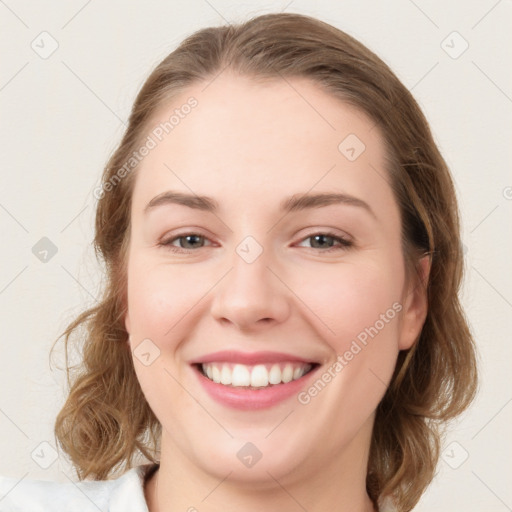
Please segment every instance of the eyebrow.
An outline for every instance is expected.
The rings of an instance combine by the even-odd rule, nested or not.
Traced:
[[[369,204],[361,199],[345,193],[318,193],[314,194],[295,194],[282,201],[280,205],[280,211],[286,213],[296,212],[309,209],[325,207],[330,205],[343,204],[359,207],[366,211],[376,219],[376,216]],[[202,196],[174,191],[166,191],[154,197],[145,207],[144,213],[147,213],[154,208],[161,205],[176,204],[183,205],[193,209],[214,213],[219,210],[219,205],[217,201],[211,197],[207,196]]]

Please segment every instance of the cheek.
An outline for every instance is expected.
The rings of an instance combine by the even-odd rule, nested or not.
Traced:
[[[399,266],[376,264],[362,265],[339,265],[335,271],[327,266],[323,268],[319,267],[313,273],[306,272],[301,274],[300,296],[317,317],[317,323],[322,333],[322,338],[339,354],[349,349],[352,341],[357,339],[364,340],[373,326],[379,331],[387,331],[388,335],[380,338],[389,338],[389,342],[397,341],[396,336],[390,336],[397,333],[397,310],[401,309],[399,304],[401,293],[402,271]]]
[[[399,265],[374,265],[340,268],[338,272],[328,271],[302,276],[304,284],[302,291],[309,308],[318,316],[317,325],[323,341],[330,348],[331,358],[308,388],[304,389],[298,396],[298,402],[304,407],[303,412],[316,419],[315,426],[329,442],[331,449],[338,448],[355,434],[375,410],[386,390],[394,370],[398,353],[398,338],[400,321],[402,269]],[[332,425],[336,425],[339,430],[332,432]]]
[[[206,292],[206,282],[185,266],[180,268],[163,264],[143,254],[134,254],[130,261],[128,269],[128,309],[130,321],[130,334],[135,370],[140,384],[148,402],[158,418],[166,424],[171,425],[173,421],[168,408],[170,400],[174,403],[187,399],[187,395],[177,383],[183,380],[183,368],[176,355],[182,342],[186,340],[191,330],[191,322],[195,312],[194,307]]]
[[[393,306],[400,300],[402,269],[400,265],[371,261],[364,264],[316,264],[302,267],[296,273],[292,265],[289,272],[283,272],[282,277],[294,293],[284,290],[282,299],[289,301],[291,315],[307,317],[310,324],[315,326],[320,340],[323,340],[339,354],[350,348],[351,341],[357,338],[364,340],[365,334],[374,325],[380,330],[382,326],[381,315],[387,320],[397,311]],[[205,309],[215,293],[214,286],[223,274],[219,269],[206,265],[200,269],[187,265],[168,265],[138,258],[131,261],[128,271],[128,302],[132,337],[134,341],[149,338],[160,344],[165,340],[165,350],[174,348],[190,331],[190,323],[198,320],[197,315],[208,313]],[[396,330],[396,321],[385,323],[386,331]]]
[[[187,314],[197,305],[201,298],[208,290],[207,282],[196,273],[185,266],[179,269],[160,264],[155,264],[135,260],[130,265],[128,272],[128,298],[130,321],[133,337],[140,337],[153,339],[157,342],[163,339],[170,340],[175,338],[174,334],[180,331],[181,324],[186,324]]]

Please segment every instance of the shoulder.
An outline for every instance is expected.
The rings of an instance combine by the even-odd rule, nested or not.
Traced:
[[[147,474],[156,467],[152,464],[145,464],[133,468],[117,479],[100,481],[63,482],[65,483],[48,481],[19,479],[0,476],[0,512],[104,512],[148,512],[144,494],[144,480]]]

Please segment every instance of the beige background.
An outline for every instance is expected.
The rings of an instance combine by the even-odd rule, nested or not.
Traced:
[[[512,194],[511,155],[512,125],[511,31],[512,7],[510,0],[452,1],[433,0],[353,1],[265,1],[193,0],[186,2],[87,1],[49,2],[7,0],[0,2],[0,43],[2,50],[0,88],[2,157],[0,188],[0,292],[1,344],[0,373],[0,475],[66,481],[74,475],[65,460],[53,460],[53,422],[64,397],[65,374],[49,368],[48,349],[70,319],[98,296],[100,277],[91,247],[94,204],[93,192],[106,159],[120,138],[135,94],[150,70],[187,35],[203,26],[242,21],[253,15],[283,10],[314,15],[350,33],[379,54],[413,93],[424,110],[456,180],[463,220],[467,272],[462,298],[480,349],[482,377],[480,395],[471,410],[453,426],[446,439],[437,477],[416,511],[512,511],[512,444],[510,429],[512,416],[511,355],[512,280],[510,271]],[[58,251],[42,262],[31,251],[43,236],[49,239]]]

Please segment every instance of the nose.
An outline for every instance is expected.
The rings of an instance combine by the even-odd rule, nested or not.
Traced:
[[[292,293],[279,277],[279,273],[271,267],[271,263],[264,252],[255,261],[249,262],[235,252],[230,270],[215,288],[211,308],[211,312],[216,320],[227,325],[231,324],[241,330],[260,330],[267,327],[284,322],[290,314],[290,300]]]

